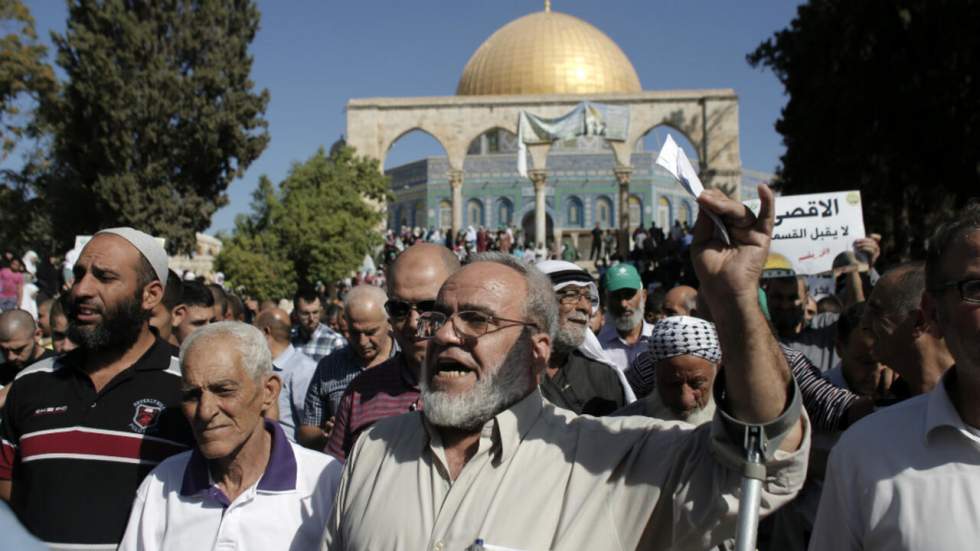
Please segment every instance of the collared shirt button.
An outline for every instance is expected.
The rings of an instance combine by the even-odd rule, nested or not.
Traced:
[[[439,540],[434,546],[434,550],[437,551],[441,551],[444,549],[444,545],[443,541]]]

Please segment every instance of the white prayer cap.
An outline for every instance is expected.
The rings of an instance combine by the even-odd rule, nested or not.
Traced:
[[[719,364],[721,357],[721,350],[714,324],[703,319],[686,316],[675,316],[662,319],[655,324],[649,342],[649,349],[654,364],[666,359],[683,355],[691,355],[699,357],[715,364]]]
[[[162,285],[166,285],[168,272],[168,257],[164,249],[155,238],[145,233],[130,227],[119,227],[99,231],[94,235],[107,234],[112,234],[123,238],[136,248],[149,263]]]

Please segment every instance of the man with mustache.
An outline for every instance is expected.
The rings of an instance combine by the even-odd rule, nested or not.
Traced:
[[[558,328],[555,336],[554,349],[540,384],[542,395],[553,404],[580,414],[599,416],[611,413],[625,404],[624,384],[615,368],[586,354],[590,349],[581,349],[589,331],[588,326],[592,312],[599,306],[598,290],[590,275],[583,269],[574,263],[558,260],[547,260],[536,264],[552,281],[558,304]]]
[[[397,257],[388,270],[388,299],[385,305],[393,335],[400,351],[385,362],[356,376],[348,386],[338,406],[334,425],[325,451],[341,459],[346,458],[360,434],[380,419],[421,409],[418,383],[422,364],[426,356],[428,341],[418,336],[418,323],[420,315],[433,309],[438,290],[445,280],[459,268],[459,259],[448,249],[440,245],[420,242],[408,248]]]
[[[100,231],[86,244],[73,268],[74,275],[69,304],[69,338],[79,347],[62,356],[37,363],[20,372],[13,383],[2,416],[2,451],[0,457],[0,495],[9,502],[27,528],[53,549],[115,549],[121,539],[135,492],[144,476],[164,458],[187,449],[193,441],[187,422],[180,413],[180,374],[174,347],[154,335],[148,323],[153,309],[162,299],[167,278],[167,257],[161,245],[149,235],[128,227]]]
[[[349,328],[348,345],[323,358],[316,365],[314,372],[305,375],[308,382],[303,398],[303,415],[299,422],[297,438],[301,444],[311,449],[322,451],[327,442],[342,397],[348,385],[359,374],[382,364],[396,354],[398,349],[391,336],[391,328],[384,308],[387,298],[384,290],[372,285],[362,284],[350,290],[344,300],[344,312]]]
[[[760,185],[760,217],[715,189],[704,191],[691,254],[704,297],[715,313],[726,376],[715,384],[717,411],[712,423],[701,428],[638,417],[583,417],[545,402],[536,385],[550,358],[558,314],[551,281],[535,268],[500,252],[479,255],[444,282],[433,309],[420,316],[418,334],[430,340],[420,381],[425,410],[379,421],[359,438],[349,457],[322,548],[351,551],[373,549],[706,549],[734,535],[744,460],[742,445],[750,424],[758,426],[769,442],[764,446],[766,467],[761,504],[764,514],[791,500],[803,483],[809,446],[808,427],[795,382],[759,307],[757,286],[773,227],[773,193]],[[732,244],[716,238],[706,208],[726,221]]]
[[[642,351],[646,350],[653,326],[644,319],[644,309],[647,295],[638,272],[631,264],[622,262],[611,267],[606,274],[606,283],[607,309],[611,320],[597,337],[610,360],[625,371]]]

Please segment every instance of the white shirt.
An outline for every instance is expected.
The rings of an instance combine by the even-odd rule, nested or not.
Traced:
[[[648,349],[648,340],[653,331],[653,325],[648,323],[644,320],[642,324],[641,334],[638,340],[632,345],[626,343],[619,335],[614,324],[608,322],[600,332],[598,336],[599,341],[607,357],[622,370],[626,370],[640,353]]]
[[[279,422],[283,427],[289,440],[295,442],[296,427],[298,420],[302,418],[306,393],[313,375],[318,364],[308,356],[290,345],[272,361],[277,374],[282,377],[282,387],[279,398]]]
[[[254,550],[259,551],[317,549],[330,514],[341,473],[341,464],[330,456],[303,448],[288,441],[277,423],[266,421],[266,428],[273,436],[269,462],[262,477],[231,503],[211,480],[205,459],[197,449],[168,458],[148,475],[139,488],[124,537],[119,547],[120,551]]]
[[[946,386],[956,374],[953,367],[931,392],[886,408],[862,420],[844,433],[831,455],[810,547],[810,551],[839,550],[924,550],[937,551],[975,548],[980,538],[980,436],[963,422],[950,399]]]

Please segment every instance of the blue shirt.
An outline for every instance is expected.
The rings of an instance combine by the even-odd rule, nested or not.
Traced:
[[[279,398],[279,421],[283,428],[286,435],[291,441],[295,441],[295,437],[297,422],[302,418],[304,401],[307,389],[317,366],[316,362],[290,345],[273,360],[274,370],[281,376],[283,383]]]

